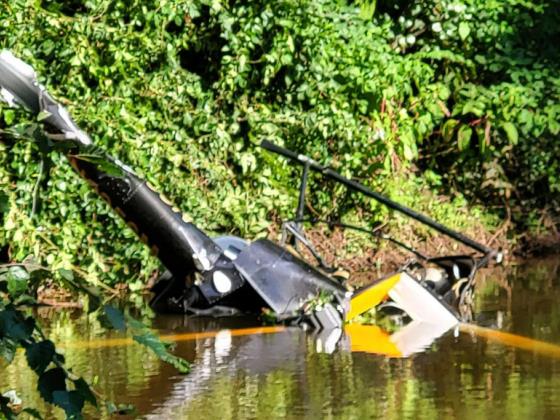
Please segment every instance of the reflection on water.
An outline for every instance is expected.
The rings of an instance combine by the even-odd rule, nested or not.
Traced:
[[[479,332],[447,332],[422,352],[401,359],[349,350],[362,350],[367,341],[360,344],[354,337],[343,337],[333,354],[317,352],[318,342],[314,337],[297,329],[261,330],[259,334],[248,334],[248,328],[258,327],[253,320],[240,318],[216,320],[163,316],[154,320],[154,327],[163,335],[180,334],[182,339],[176,343],[175,353],[193,362],[191,373],[185,376],[177,374],[173,368],[160,362],[140,345],[117,345],[85,347],[75,346],[78,341],[98,342],[124,338],[118,334],[105,332],[96,319],[77,313],[50,310],[41,312],[44,316],[44,327],[49,337],[62,346],[66,343],[65,353],[68,366],[91,382],[103,398],[120,403],[132,403],[143,418],[325,418],[400,418],[404,417],[457,418],[528,418],[558,418],[560,414],[560,359],[554,355],[513,347],[500,340],[490,340]],[[476,324],[560,345],[560,263],[534,261],[518,268],[487,273],[479,284],[476,305]],[[60,417],[62,413],[44,405],[35,393],[36,379],[25,365],[24,354],[20,354],[11,366],[0,365],[0,390],[16,389],[27,406],[34,406],[53,417]],[[107,416],[103,408],[100,413],[90,409],[88,413],[91,417]],[[391,342],[403,342],[403,331]],[[379,344],[382,336],[369,331]],[[229,332],[230,328],[246,328],[240,332]],[[327,347],[328,336],[319,347]],[[202,331],[215,333],[189,334]]]

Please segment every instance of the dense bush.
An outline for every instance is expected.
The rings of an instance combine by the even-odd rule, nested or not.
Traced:
[[[379,12],[389,12],[394,23],[395,43],[405,54],[428,58],[441,57],[433,64],[437,66],[437,80],[441,80],[450,90],[450,97],[442,104],[446,117],[439,130],[434,131],[422,147],[421,167],[432,169],[447,178],[445,183],[472,196],[476,196],[490,204],[504,203],[514,207],[514,218],[521,228],[527,228],[526,221],[527,211],[547,208],[558,213],[560,185],[560,144],[557,140],[560,129],[559,27],[560,1],[484,1],[472,0],[467,2],[447,1],[400,2]]]
[[[7,48],[34,66],[47,88],[64,103],[95,142],[137,170],[206,230],[253,236],[267,233],[268,221],[291,215],[295,206],[297,171],[256,147],[264,137],[320,159],[407,204],[422,209],[443,222],[464,229],[477,222],[493,228],[505,217],[516,230],[538,227],[546,214],[557,218],[560,197],[559,160],[560,104],[558,0],[527,0],[313,1],[137,0],[0,0],[0,48]],[[77,276],[107,288],[125,280],[132,291],[140,287],[158,266],[134,235],[70,168],[63,156],[5,135],[5,129],[27,121],[25,113],[0,103],[0,261],[24,262],[0,266],[0,356],[10,361],[17,347],[24,347],[30,365],[40,377],[58,385],[39,388],[44,398],[64,408],[69,416],[78,413],[86,401],[96,402],[86,383],[65,371],[62,359],[34,323],[16,305],[30,301],[37,282],[47,276],[75,286]],[[308,206],[316,212],[368,222],[385,219],[386,211],[315,177]],[[136,328],[136,340],[152,348],[160,357],[186,371],[186,364],[170,355],[163,344],[133,319],[104,307],[115,328]],[[0,395],[0,413],[12,417],[8,399]],[[42,270],[27,272],[30,260]]]
[[[446,222],[464,226],[473,220],[454,211],[465,202],[462,191],[473,205],[480,200],[503,209],[503,198],[524,209],[556,203],[559,194],[558,163],[558,50],[551,40],[558,36],[554,18],[558,2],[478,1],[364,2],[360,6],[332,0],[231,2],[202,0],[123,1],[91,0],[29,2],[20,0],[0,3],[0,47],[8,48],[34,66],[47,87],[66,103],[78,122],[96,141],[158,187],[205,229],[252,235],[263,234],[270,219],[291,214],[296,198],[293,169],[255,147],[265,137],[316,157],[409,204],[432,210]],[[3,213],[3,228],[0,233],[6,259],[21,260],[30,254],[54,268],[74,268],[91,281],[114,283],[139,275],[143,281],[156,266],[146,251],[93,191],[72,172],[62,156],[51,154],[52,163],[39,164],[44,157],[33,145],[4,138],[0,144],[0,209]],[[331,185],[314,180],[310,207],[344,217],[356,204],[378,219],[384,216],[373,203],[358,201]],[[457,198],[453,201],[435,205],[417,192],[427,192],[428,187]],[[3,106],[0,126],[6,127],[21,122],[21,113]]]

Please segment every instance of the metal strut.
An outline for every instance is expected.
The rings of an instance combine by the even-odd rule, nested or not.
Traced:
[[[310,164],[308,163],[304,163],[299,190],[298,205],[296,212],[295,219],[282,223],[282,234],[281,243],[283,246],[288,243],[293,246],[296,251],[299,252],[299,244],[301,243],[304,247],[308,249],[319,265],[324,271],[331,273],[337,269],[328,265],[321,256],[314,246],[305,235],[303,230],[303,226],[305,211],[305,200],[309,174]]]
[[[305,210],[305,197],[307,186],[310,164],[309,162],[305,162],[303,166],[302,176],[300,186],[298,205],[296,213],[296,220],[299,220],[303,219]],[[296,224],[297,228],[301,230],[302,223],[298,221]]]
[[[308,249],[309,246],[305,239],[305,235],[302,228],[302,222],[305,211],[305,201],[309,170],[309,165],[304,164],[299,190],[298,205],[296,211],[296,215],[294,221],[284,222],[282,225],[282,236],[281,241],[282,245],[291,244],[295,250],[299,252],[298,245],[298,240],[301,241]],[[314,250],[311,251],[315,256]]]

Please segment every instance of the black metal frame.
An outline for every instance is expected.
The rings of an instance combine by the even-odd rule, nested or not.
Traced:
[[[298,252],[298,243],[304,245],[311,253],[317,262],[318,267],[330,273],[336,271],[336,267],[330,267],[325,263],[320,254],[306,237],[303,228],[303,223],[307,222],[313,224],[324,223],[330,226],[336,226],[367,233],[379,239],[386,240],[406,250],[416,257],[416,261],[411,261],[411,265],[418,264],[422,266],[427,263],[433,263],[448,271],[451,264],[455,261],[470,259],[473,264],[467,264],[471,271],[465,276],[466,280],[462,286],[458,302],[460,308],[465,306],[467,297],[471,294],[474,287],[475,274],[479,269],[488,265],[491,260],[501,263],[502,256],[501,251],[490,248],[470,238],[463,234],[453,230],[426,216],[391,200],[384,196],[353,180],[344,177],[330,168],[315,161],[309,157],[279,146],[264,139],[260,147],[283,156],[303,167],[299,189],[299,196],[295,219],[282,222],[282,244],[291,243]],[[403,214],[472,249],[481,255],[455,255],[434,257],[425,255],[412,247],[375,229],[373,230],[354,225],[317,218],[305,218],[305,203],[310,169],[318,172],[326,178],[344,185],[350,189],[372,198],[390,208]]]

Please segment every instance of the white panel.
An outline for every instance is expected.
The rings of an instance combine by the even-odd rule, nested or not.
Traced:
[[[434,324],[449,328],[456,325],[460,322],[453,313],[434,295],[406,273],[402,273],[401,279],[389,292],[389,296],[414,320],[421,321],[428,324]]]

